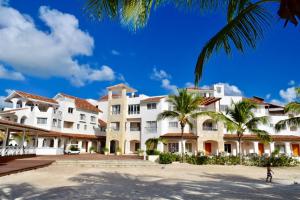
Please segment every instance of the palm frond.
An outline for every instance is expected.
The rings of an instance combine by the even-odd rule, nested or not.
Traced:
[[[256,134],[258,138],[262,141],[266,142],[270,142],[271,141],[271,137],[267,131],[258,129],[250,129],[251,132]]]
[[[164,111],[158,115],[157,118],[158,121],[168,118],[177,118],[179,117],[179,113],[174,111]]]
[[[266,124],[269,122],[269,117],[267,116],[262,116],[260,117],[255,117],[251,119],[245,124],[248,129],[257,129],[257,126],[261,124],[265,125]]]
[[[243,52],[246,46],[253,48],[255,48],[257,40],[262,39],[263,37],[264,28],[269,26],[271,16],[260,4],[267,2],[269,2],[265,0],[261,0],[254,4],[250,4],[245,8],[240,11],[238,15],[227,24],[214,36],[206,43],[201,52],[198,58],[195,69],[195,85],[198,85],[200,79],[202,75],[204,64],[211,56],[214,52],[218,52],[220,49],[224,49],[226,54],[230,55],[232,51],[232,43],[238,51]]]
[[[288,103],[285,107],[285,112],[290,112],[294,114],[300,114],[300,103],[298,102],[290,102],[292,103]]]
[[[300,117],[294,117],[284,120],[282,120],[276,123],[275,128],[276,131],[280,131],[286,129],[288,128],[286,127],[291,127],[295,126],[296,127],[300,127]]]
[[[87,0],[86,2],[85,9],[89,14],[98,19],[101,20],[106,16],[107,16],[110,18],[114,18],[118,16],[119,8],[119,0]]]

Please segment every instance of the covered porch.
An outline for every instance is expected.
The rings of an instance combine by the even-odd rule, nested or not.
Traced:
[[[182,152],[181,133],[169,133],[162,135],[161,138],[165,139],[166,143],[165,143],[163,148],[163,152],[179,153],[183,153]],[[189,154],[196,154],[197,152],[197,140],[198,136],[197,136],[192,133],[184,133],[183,136],[183,152]]]

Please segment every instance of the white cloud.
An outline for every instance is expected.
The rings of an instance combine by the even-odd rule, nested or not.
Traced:
[[[177,88],[178,88],[177,86],[170,83],[170,80],[166,79],[162,79],[161,82],[161,87],[165,89],[170,91],[172,93],[177,93]]]
[[[120,52],[114,49],[112,49],[111,52],[111,54],[116,56],[120,55]]]
[[[39,10],[39,18],[49,27],[49,31],[45,31],[38,29],[33,20],[27,15],[21,13],[17,10],[13,8],[2,5],[0,7],[0,46],[6,48],[0,48],[0,61],[10,66],[23,75],[29,75],[39,77],[60,77],[68,79],[76,86],[83,86],[86,82],[97,81],[105,81],[114,79],[113,72],[111,68],[107,66],[103,66],[99,69],[93,68],[87,64],[80,63],[75,56],[91,56],[94,45],[94,39],[86,32],[82,31],[79,27],[79,23],[76,17],[42,5]]]
[[[6,96],[0,96],[0,108],[8,107],[12,107],[12,104],[7,102],[5,102],[5,100]],[[6,89],[5,91],[7,95],[7,96],[11,94],[11,93],[14,91],[10,89]]]
[[[231,85],[228,83],[216,83],[219,84],[223,84],[224,86],[224,91],[225,95],[230,96],[240,96],[244,93],[235,85]]]
[[[166,71],[158,69],[155,67],[154,67],[151,75],[150,76],[151,79],[154,80],[161,81],[161,87],[171,92],[172,93],[177,93],[177,89],[178,87],[170,82],[171,76],[171,75],[166,72]]]
[[[265,98],[268,99],[272,98],[271,97],[271,94],[269,94],[271,93],[267,94]]]
[[[20,81],[25,80],[25,77],[19,72],[11,71],[7,69],[2,65],[0,63],[0,79],[16,80]]]
[[[292,102],[296,100],[297,98],[297,94],[295,90],[295,89],[294,85],[293,87],[290,87],[286,89],[281,89],[279,92],[279,94],[281,98],[280,100],[278,99],[272,99],[271,102],[275,104],[284,105],[290,102]]]
[[[151,75],[150,78],[154,80],[170,79],[171,78],[171,74],[170,76],[166,71],[157,69],[158,68],[154,67]]]
[[[288,85],[292,86],[296,84],[297,83],[293,80],[290,80],[288,84]]]
[[[194,88],[195,86],[195,84],[191,82],[187,82],[186,84],[185,82],[185,87],[188,88]]]

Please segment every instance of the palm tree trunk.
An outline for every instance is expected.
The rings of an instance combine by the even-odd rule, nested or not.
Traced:
[[[239,150],[239,157],[240,165],[242,165],[242,153],[241,140],[241,136],[238,136]]]
[[[183,164],[184,160],[184,151],[183,140],[184,126],[181,125],[181,161]]]

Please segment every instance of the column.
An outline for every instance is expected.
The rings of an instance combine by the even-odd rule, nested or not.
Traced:
[[[236,154],[237,156],[240,152],[239,151],[239,143],[240,142],[236,141]]]
[[[125,142],[125,146],[124,151],[125,149],[124,153],[126,154],[130,154],[130,141],[126,140]]]
[[[183,145],[183,152],[186,153],[186,147],[185,143],[186,145],[186,140],[184,140],[182,141]],[[180,142],[181,142],[181,141],[180,140]]]
[[[22,139],[21,143],[22,153],[23,155],[25,153],[24,149],[25,135],[25,130],[23,130],[22,133]]]
[[[1,155],[4,156],[5,156],[6,147],[7,145],[7,141],[9,133],[8,128],[6,128],[4,141],[3,142]]]
[[[275,148],[275,143],[274,142],[270,142],[270,155],[274,152]]]
[[[52,147],[57,148],[58,148],[58,138],[54,138],[54,146]]]
[[[291,156],[291,147],[290,142],[285,142],[285,153],[289,156]]]
[[[38,148],[42,148],[43,146],[43,144],[44,138],[38,138]]]
[[[78,146],[80,150],[80,152],[82,152],[82,140],[79,140],[78,142]],[[86,149],[83,150],[84,152],[85,150]]]
[[[256,142],[253,142],[254,149],[254,153],[259,154],[259,143],[255,141]],[[262,151],[262,153],[263,153],[263,152]]]
[[[164,144],[161,142],[159,142],[157,146],[157,150],[161,152],[164,152]],[[143,149],[144,150],[147,148]]]
[[[92,141],[88,141],[88,150],[91,154],[90,149],[92,146]]]

